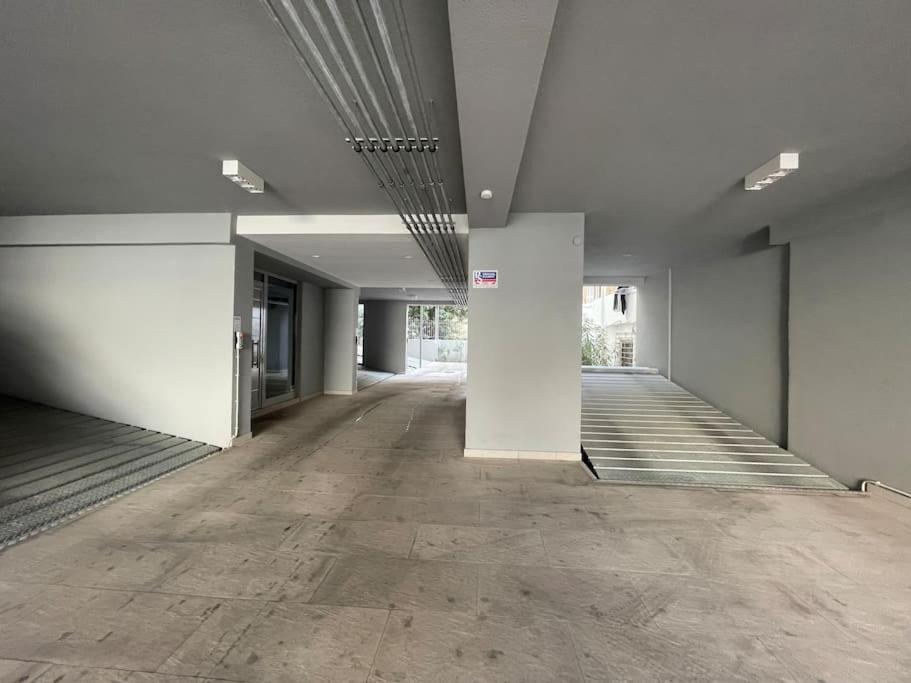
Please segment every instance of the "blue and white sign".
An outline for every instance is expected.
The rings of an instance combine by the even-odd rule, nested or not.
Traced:
[[[473,270],[473,288],[498,288],[498,270]]]

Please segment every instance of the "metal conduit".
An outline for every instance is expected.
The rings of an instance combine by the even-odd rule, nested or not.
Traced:
[[[294,51],[298,61],[330,108],[339,126],[345,131],[348,141],[352,143],[352,149],[361,157],[368,169],[377,179],[380,187],[389,197],[406,227],[415,239],[427,259],[436,270],[431,254],[427,250],[424,241],[419,237],[412,222],[411,216],[406,218],[407,209],[403,209],[403,200],[392,181],[385,182],[371,162],[368,156],[362,154],[363,150],[362,144],[356,141],[356,136],[349,122],[345,118],[308,61],[304,53],[292,36],[290,31],[281,19],[279,14],[271,0],[261,0],[261,4],[266,8],[267,12],[279,28],[288,43]],[[292,15],[298,18],[297,27],[304,28],[296,12],[291,6]],[[343,100],[342,106],[348,114],[350,112]],[[304,29],[305,39],[308,35]]]
[[[309,28],[290,0],[259,0],[294,52],[297,60],[328,105],[352,149],[363,161],[391,202],[402,221],[456,304],[467,305],[467,284],[465,259],[457,237],[449,199],[436,155],[440,140],[432,134],[433,100],[425,101],[403,8],[399,0],[393,0],[396,35],[391,34],[380,0],[351,0],[353,15],[364,39],[363,58],[337,0],[302,0],[312,23]],[[396,56],[396,40],[406,61],[404,72]],[[360,2],[370,4],[371,25]],[[324,19],[320,5],[328,10],[332,25]]]

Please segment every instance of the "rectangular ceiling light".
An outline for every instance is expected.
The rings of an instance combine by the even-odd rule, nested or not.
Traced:
[[[760,190],[769,185],[797,170],[799,166],[799,153],[792,152],[780,154],[745,177],[744,186],[746,190],[755,191]]]
[[[250,170],[237,160],[224,160],[222,167],[222,174],[242,188],[251,193],[263,193],[264,189],[264,182],[262,178]]]

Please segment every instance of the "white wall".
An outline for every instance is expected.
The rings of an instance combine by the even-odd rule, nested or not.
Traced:
[[[469,339],[466,432],[466,454],[505,457],[527,456],[552,457],[554,453],[579,459],[581,406],[580,333],[583,247],[572,244],[573,238],[584,234],[583,214],[512,214],[506,228],[474,229],[470,232],[469,269],[498,269],[500,282],[498,289],[471,289],[469,293]]]
[[[241,318],[241,328],[246,336],[246,348],[237,353],[235,372],[240,373],[235,387],[240,391],[235,398],[239,403],[235,406],[238,436],[247,435],[251,430],[251,385],[252,339],[251,334],[254,267],[255,256],[252,242],[237,237],[235,244],[234,314]]]
[[[301,282],[298,289],[300,302],[299,356],[298,371],[298,392],[301,398],[309,398],[324,393],[324,288],[308,282]]]
[[[120,244],[216,243],[221,244],[229,243],[231,236],[231,221],[229,213],[172,213],[168,214],[110,214],[23,216],[0,217],[0,244],[13,246],[78,244],[87,245]]]
[[[663,375],[667,376],[668,344],[668,276],[666,271],[647,276],[641,284],[637,286],[637,320],[636,327],[637,361],[638,365],[657,369]]]
[[[324,392],[328,394],[350,394],[357,392],[357,351],[355,338],[357,330],[357,311],[359,300],[359,291],[354,289],[331,288],[324,290],[324,326],[325,331],[324,354]]]
[[[672,380],[775,442],[784,443],[786,438],[787,372],[787,247],[771,247],[764,250],[744,255],[721,258],[685,268],[674,268],[672,272]]]
[[[791,240],[790,311],[790,446],[793,451],[847,485],[854,486],[862,479],[874,479],[911,492],[911,285],[911,195],[907,176],[904,182],[885,185],[883,192],[865,192],[828,211],[797,222],[813,229]]]
[[[235,249],[229,244],[70,246],[0,246],[0,392],[74,411],[224,446],[229,445],[232,428],[233,361],[232,322],[234,307]],[[153,221],[126,216],[98,219],[108,226],[120,220],[121,230],[144,242],[153,241],[158,226],[171,235],[171,217],[164,215]],[[20,228],[29,221],[35,228],[36,242],[48,239],[60,243],[49,226],[65,229],[65,217],[37,217],[15,221]],[[192,216],[177,214],[172,219],[182,226],[194,225]],[[80,230],[86,230],[86,217],[75,217]],[[201,225],[211,225],[211,217],[200,218]],[[0,237],[8,224],[7,219],[0,223]],[[221,216],[229,231],[231,217]]]
[[[396,373],[404,373],[406,369],[406,314],[408,304],[404,302],[371,300],[364,302],[364,364],[366,368]]]

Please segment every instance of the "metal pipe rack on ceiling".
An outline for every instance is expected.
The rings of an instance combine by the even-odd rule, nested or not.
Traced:
[[[437,155],[440,140],[433,135],[433,99],[425,102],[401,0],[393,0],[396,36],[390,31],[380,0],[369,0],[371,22],[358,0],[351,0],[350,14],[363,36],[363,45],[359,48],[337,0],[320,0],[331,16],[335,37],[315,0],[302,0],[322,44],[322,49],[291,0],[259,0],[295,53],[297,60],[328,105],[352,150],[359,156],[392,203],[404,224],[455,303],[467,305],[467,280],[465,258],[459,241]],[[396,52],[396,44],[405,57],[406,71],[401,69]],[[336,43],[336,35],[344,47],[347,61]],[[360,49],[367,53],[369,64],[361,56]]]

